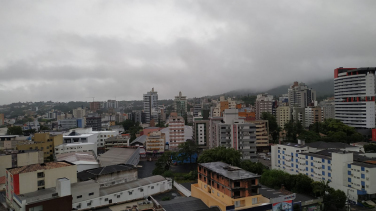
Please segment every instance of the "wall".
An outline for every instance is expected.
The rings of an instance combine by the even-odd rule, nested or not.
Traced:
[[[43,151],[36,151],[38,152],[33,152],[21,153],[17,154],[17,165],[18,167],[25,166],[33,164],[42,163],[44,162],[44,155]]]
[[[4,169],[8,168],[11,168],[12,166],[12,156],[10,155],[4,155],[0,156],[0,177],[7,175],[6,174],[6,170]]]
[[[64,177],[70,180],[71,183],[76,183],[77,181],[77,166],[75,165],[70,165],[72,166],[68,166],[59,168],[50,169],[45,171],[45,188],[56,187],[56,181],[58,178],[62,178]]]
[[[79,205],[81,205],[81,209],[80,207],[79,210],[91,208],[95,207],[108,205],[112,204],[121,203],[128,201],[132,201],[138,199],[142,199],[146,196],[157,194],[164,191],[172,189],[172,182],[166,179],[166,180],[159,182],[138,187],[126,190],[121,191],[116,193],[112,193],[107,195],[89,199],[84,201],[73,203],[73,208],[75,208]],[[89,202],[91,202],[91,205],[88,205]]]
[[[69,211],[72,210],[72,196],[70,195],[62,197],[52,199],[47,201],[44,201],[32,204],[26,205],[25,210],[27,211],[31,210],[31,208],[39,206],[43,206],[43,210],[65,211]]]
[[[102,185],[100,186],[111,186],[117,184],[133,181],[138,179],[138,173],[137,169],[132,169],[134,170],[127,171],[123,171],[111,174],[105,175],[100,176],[97,180],[98,183]]]

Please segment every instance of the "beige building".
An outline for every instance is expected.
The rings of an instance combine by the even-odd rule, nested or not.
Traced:
[[[185,142],[184,135],[184,131],[185,121],[183,117],[179,116],[174,112],[173,111],[170,115],[169,120],[169,137],[170,141],[169,145],[170,149],[177,149],[179,144],[181,144]]]
[[[268,120],[256,120],[254,121],[246,121],[244,122],[256,124],[255,125],[256,127],[256,145],[257,151],[268,151],[269,141],[269,125]]]
[[[279,106],[276,110],[276,120],[279,127],[283,129],[285,124],[291,120],[291,110],[289,106]]]
[[[304,126],[307,128],[311,125],[317,122],[322,122],[323,120],[322,108],[318,106],[314,107],[309,107],[305,108],[305,119]]]
[[[54,148],[59,145],[63,144],[63,135],[51,135],[48,133],[36,133],[32,139],[32,141],[27,143],[22,143],[17,145],[17,150],[33,150],[31,149],[43,151],[44,157],[45,159],[54,154]]]
[[[0,177],[5,176],[6,169],[9,168],[19,167],[33,164],[42,163],[44,162],[44,158],[43,153],[42,151],[8,151],[10,152],[5,151],[4,154],[0,154]]]
[[[105,139],[105,149],[107,152],[110,148],[115,147],[126,147],[130,146],[129,139],[130,141],[130,137],[128,136],[123,136],[119,135],[115,137],[112,137]]]
[[[165,134],[160,132],[161,131],[156,131],[148,134],[145,142],[146,146],[145,148],[147,153],[152,153],[154,152],[159,153],[163,153],[166,141],[165,140]]]
[[[71,181],[71,183],[77,183],[77,169],[75,165],[65,161],[60,162],[51,162],[39,164],[34,164],[26,166],[14,168],[7,169],[6,174],[7,181],[6,182],[6,193],[7,203],[14,206],[13,198],[17,199],[17,195],[33,192],[40,190],[45,189],[56,187],[56,183],[57,179],[65,177]]]

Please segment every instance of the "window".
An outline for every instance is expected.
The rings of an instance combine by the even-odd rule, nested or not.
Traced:
[[[322,175],[324,176],[325,175],[325,171],[322,171]]]
[[[82,198],[82,195],[78,195],[77,198],[78,200],[78,198]]]
[[[361,174],[361,178],[364,179],[365,178],[365,174]]]
[[[313,168],[311,168],[311,172],[313,172]]]
[[[313,160],[313,157],[311,157],[311,160]]]
[[[348,182],[351,182],[351,178],[348,178]]]
[[[351,168],[351,164],[348,164],[348,168]]]
[[[44,176],[44,172],[40,172],[38,173],[37,174],[38,179],[39,178],[43,178]]]
[[[278,150],[278,153],[280,153],[280,150]]]
[[[38,186],[44,186],[45,184],[44,180],[41,180],[37,181]]]
[[[308,161],[306,161],[306,165],[308,165]]]
[[[120,198],[120,195],[117,195],[117,198]]]
[[[132,191],[127,192],[130,194],[128,195],[132,195]]]
[[[89,202],[88,201],[87,206],[91,206],[91,202]]]
[[[89,196],[94,195],[94,192],[91,192],[90,194],[89,192]]]
[[[308,158],[307,154],[306,156],[305,156],[307,160]]]
[[[351,175],[351,171],[348,171],[348,175]]]
[[[331,173],[328,173],[328,177],[331,177]]]
[[[322,159],[322,163],[325,163],[325,159]]]
[[[257,198],[255,197],[256,198],[252,198],[252,204],[257,204]]]
[[[313,162],[311,162],[311,166],[313,166]]]
[[[283,154],[285,154],[283,150],[282,153]]]
[[[325,165],[322,165],[322,169],[325,169]]]
[[[154,189],[154,186],[151,186],[151,189]]]
[[[331,170],[331,166],[328,166],[328,170]]]
[[[328,160],[328,164],[331,164],[331,160]]]
[[[365,171],[365,167],[361,167],[361,171]]]
[[[306,171],[308,171],[308,167],[306,167]]]
[[[108,198],[105,198],[105,201],[108,201]],[[131,195],[131,194],[130,193],[130,195]]]
[[[278,158],[280,158],[280,155],[278,155]]]

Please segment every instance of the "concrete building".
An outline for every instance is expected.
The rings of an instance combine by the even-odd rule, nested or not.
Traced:
[[[74,152],[58,154],[55,155],[57,161],[66,161],[72,163],[77,166],[77,172],[80,172],[89,169],[97,168],[99,167],[99,163],[94,152],[93,151],[90,151],[86,152]]]
[[[185,143],[184,130],[185,121],[183,117],[177,115],[177,113],[173,112],[170,114],[169,121],[169,146],[171,150],[177,149],[179,144]]]
[[[210,125],[210,121],[209,118],[199,117],[194,117],[193,122],[193,127],[192,125],[193,133],[192,140],[196,143],[199,149],[209,149],[209,143],[210,133],[209,129]]]
[[[321,102],[319,104],[322,109],[323,121],[327,119],[335,119],[335,104],[334,100],[325,100]]]
[[[150,121],[151,119],[158,120],[158,115],[154,114],[157,113],[158,113],[158,95],[156,91],[155,92],[153,87],[152,90],[146,94],[143,95],[143,105],[145,116],[145,122],[142,123],[150,123]]]
[[[101,117],[86,117],[86,125],[87,127],[91,127],[93,131],[101,131],[102,124],[101,123]]]
[[[92,112],[96,112],[96,111],[101,109],[101,103],[99,102],[90,102],[90,109]]]
[[[306,107],[305,110],[305,121],[303,125],[307,128],[311,125],[317,122],[322,122],[323,120],[322,115],[322,111],[321,107],[315,106],[317,107]]]
[[[130,137],[131,136],[126,136],[119,135],[112,137],[108,138],[104,141],[105,143],[105,149],[107,152],[110,148],[115,147],[126,147],[130,146],[130,141],[129,143]]]
[[[192,196],[200,199],[209,207],[218,207],[222,210],[254,210],[271,210],[272,206],[267,198],[263,197],[259,192],[259,181],[260,175],[255,174],[234,166],[221,162],[214,162],[210,163],[202,163],[198,165],[198,184],[191,184],[191,190]]]
[[[64,129],[62,130],[77,128],[81,128],[85,127],[85,118],[70,118],[72,119],[68,119],[58,120],[59,129]]]
[[[294,82],[294,83],[288,90],[288,98],[289,106],[292,108],[304,108],[308,106],[313,106],[315,101],[316,101],[316,91],[312,90],[313,89],[308,88],[308,86],[303,83]]]
[[[60,135],[52,135],[48,133],[36,133],[30,142],[18,142],[17,146],[17,150],[38,150],[43,151],[44,157],[44,159],[46,159],[53,155],[55,146],[59,146],[59,145],[63,144],[63,137],[60,133]]]
[[[73,109],[73,117],[76,118],[81,119],[85,117],[86,115],[86,109],[85,109],[81,107],[80,107],[76,109]]]
[[[158,175],[154,176],[145,178],[112,186],[106,187],[99,187],[99,184],[93,181],[92,180],[78,183],[72,185],[73,208],[79,210],[84,210],[93,209],[97,207],[101,207],[121,203],[133,201],[139,199],[144,199],[145,196],[149,196],[167,191],[172,189],[172,179],[167,179]]]
[[[177,114],[179,116],[184,116],[187,112],[187,97],[182,95],[181,90],[179,93],[179,96],[175,96],[174,103],[174,110]]]
[[[291,119],[291,108],[288,106],[279,106],[276,110],[276,120],[279,127],[283,129],[286,123],[288,123]]]
[[[63,142],[61,145],[55,146],[55,154],[69,153],[74,152],[84,152],[93,151],[97,156],[97,135],[95,134],[81,134],[73,130],[72,132],[67,135],[63,135]]]
[[[135,122],[143,123],[142,118],[142,113],[144,112],[140,111],[132,111],[132,120]]]
[[[256,120],[254,121],[245,121],[246,123],[250,123],[255,124],[256,128],[256,148],[258,152],[269,152],[269,125],[268,120]]]
[[[152,132],[148,134],[146,138],[145,147],[146,153],[162,153],[164,152],[166,143],[165,134],[160,132],[161,131],[155,131],[157,132]]]
[[[201,116],[201,111],[203,108],[203,104],[200,98],[194,98],[193,111],[193,117]]]
[[[111,108],[116,109],[120,106],[118,106],[118,101],[114,100],[107,100],[109,101],[105,102],[105,108]]]
[[[256,161],[256,125],[252,123],[247,123],[242,119],[238,118],[238,109],[226,109],[223,115],[223,119],[220,121],[213,121],[213,130],[215,130],[212,135],[217,137],[213,138],[216,143],[212,145],[219,146],[223,146],[229,148],[233,148],[241,152],[242,156],[242,159],[247,160]]]
[[[15,202],[18,195],[34,192],[39,190],[51,188],[56,186],[57,179],[64,177],[68,179],[73,183],[77,182],[77,169],[75,165],[65,161],[63,162],[51,162],[39,164],[34,164],[26,166],[7,169],[6,174],[7,179],[6,182],[6,198],[7,204],[14,208],[17,206]]]
[[[375,78],[376,67],[352,68],[343,68],[341,67],[334,70],[334,86],[335,108],[335,118],[347,125],[359,129],[368,129],[375,128]]]
[[[0,177],[2,177],[6,175],[6,169],[8,168],[12,168],[30,165],[32,164],[43,163],[44,161],[44,155],[42,151],[28,150],[24,151],[12,150],[10,151],[2,151],[0,155]]]
[[[272,95],[264,94],[258,94],[256,100],[256,118],[257,120],[261,119],[262,115],[262,113],[267,112],[271,114],[272,114],[273,110],[272,106],[273,102],[273,97]]]
[[[291,116],[293,121],[298,122],[296,121],[300,121],[303,126],[304,126],[306,120],[305,120],[306,118],[305,113],[306,115],[305,110],[305,108],[299,108],[296,107],[292,108],[292,114]]]
[[[376,159],[370,154],[359,152],[361,148],[358,146],[352,146],[341,143],[314,142],[309,144],[300,143],[298,144],[290,144],[276,145],[272,146],[271,155],[271,164],[272,169],[276,169],[284,171],[290,174],[304,174],[316,181],[330,181],[329,186],[343,191],[348,195],[350,200],[355,202],[364,200],[375,199],[376,187]]]

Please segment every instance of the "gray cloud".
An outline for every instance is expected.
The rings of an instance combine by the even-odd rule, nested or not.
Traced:
[[[236,89],[249,88],[257,91],[289,83],[295,80],[309,82],[332,78],[333,69],[340,66],[348,67],[375,66],[376,44],[374,40],[376,29],[374,24],[373,9],[376,5],[375,1],[283,1],[156,1],[83,1],[75,2],[53,1],[40,1],[36,4],[29,1],[0,1],[0,97],[0,104],[18,101],[28,101],[51,100],[58,101],[81,100],[91,100],[85,97],[95,96],[97,100],[117,99],[122,100],[142,99],[142,94],[154,87],[159,92],[160,98],[171,98],[181,91],[189,97],[197,97],[212,94],[217,94]]]

